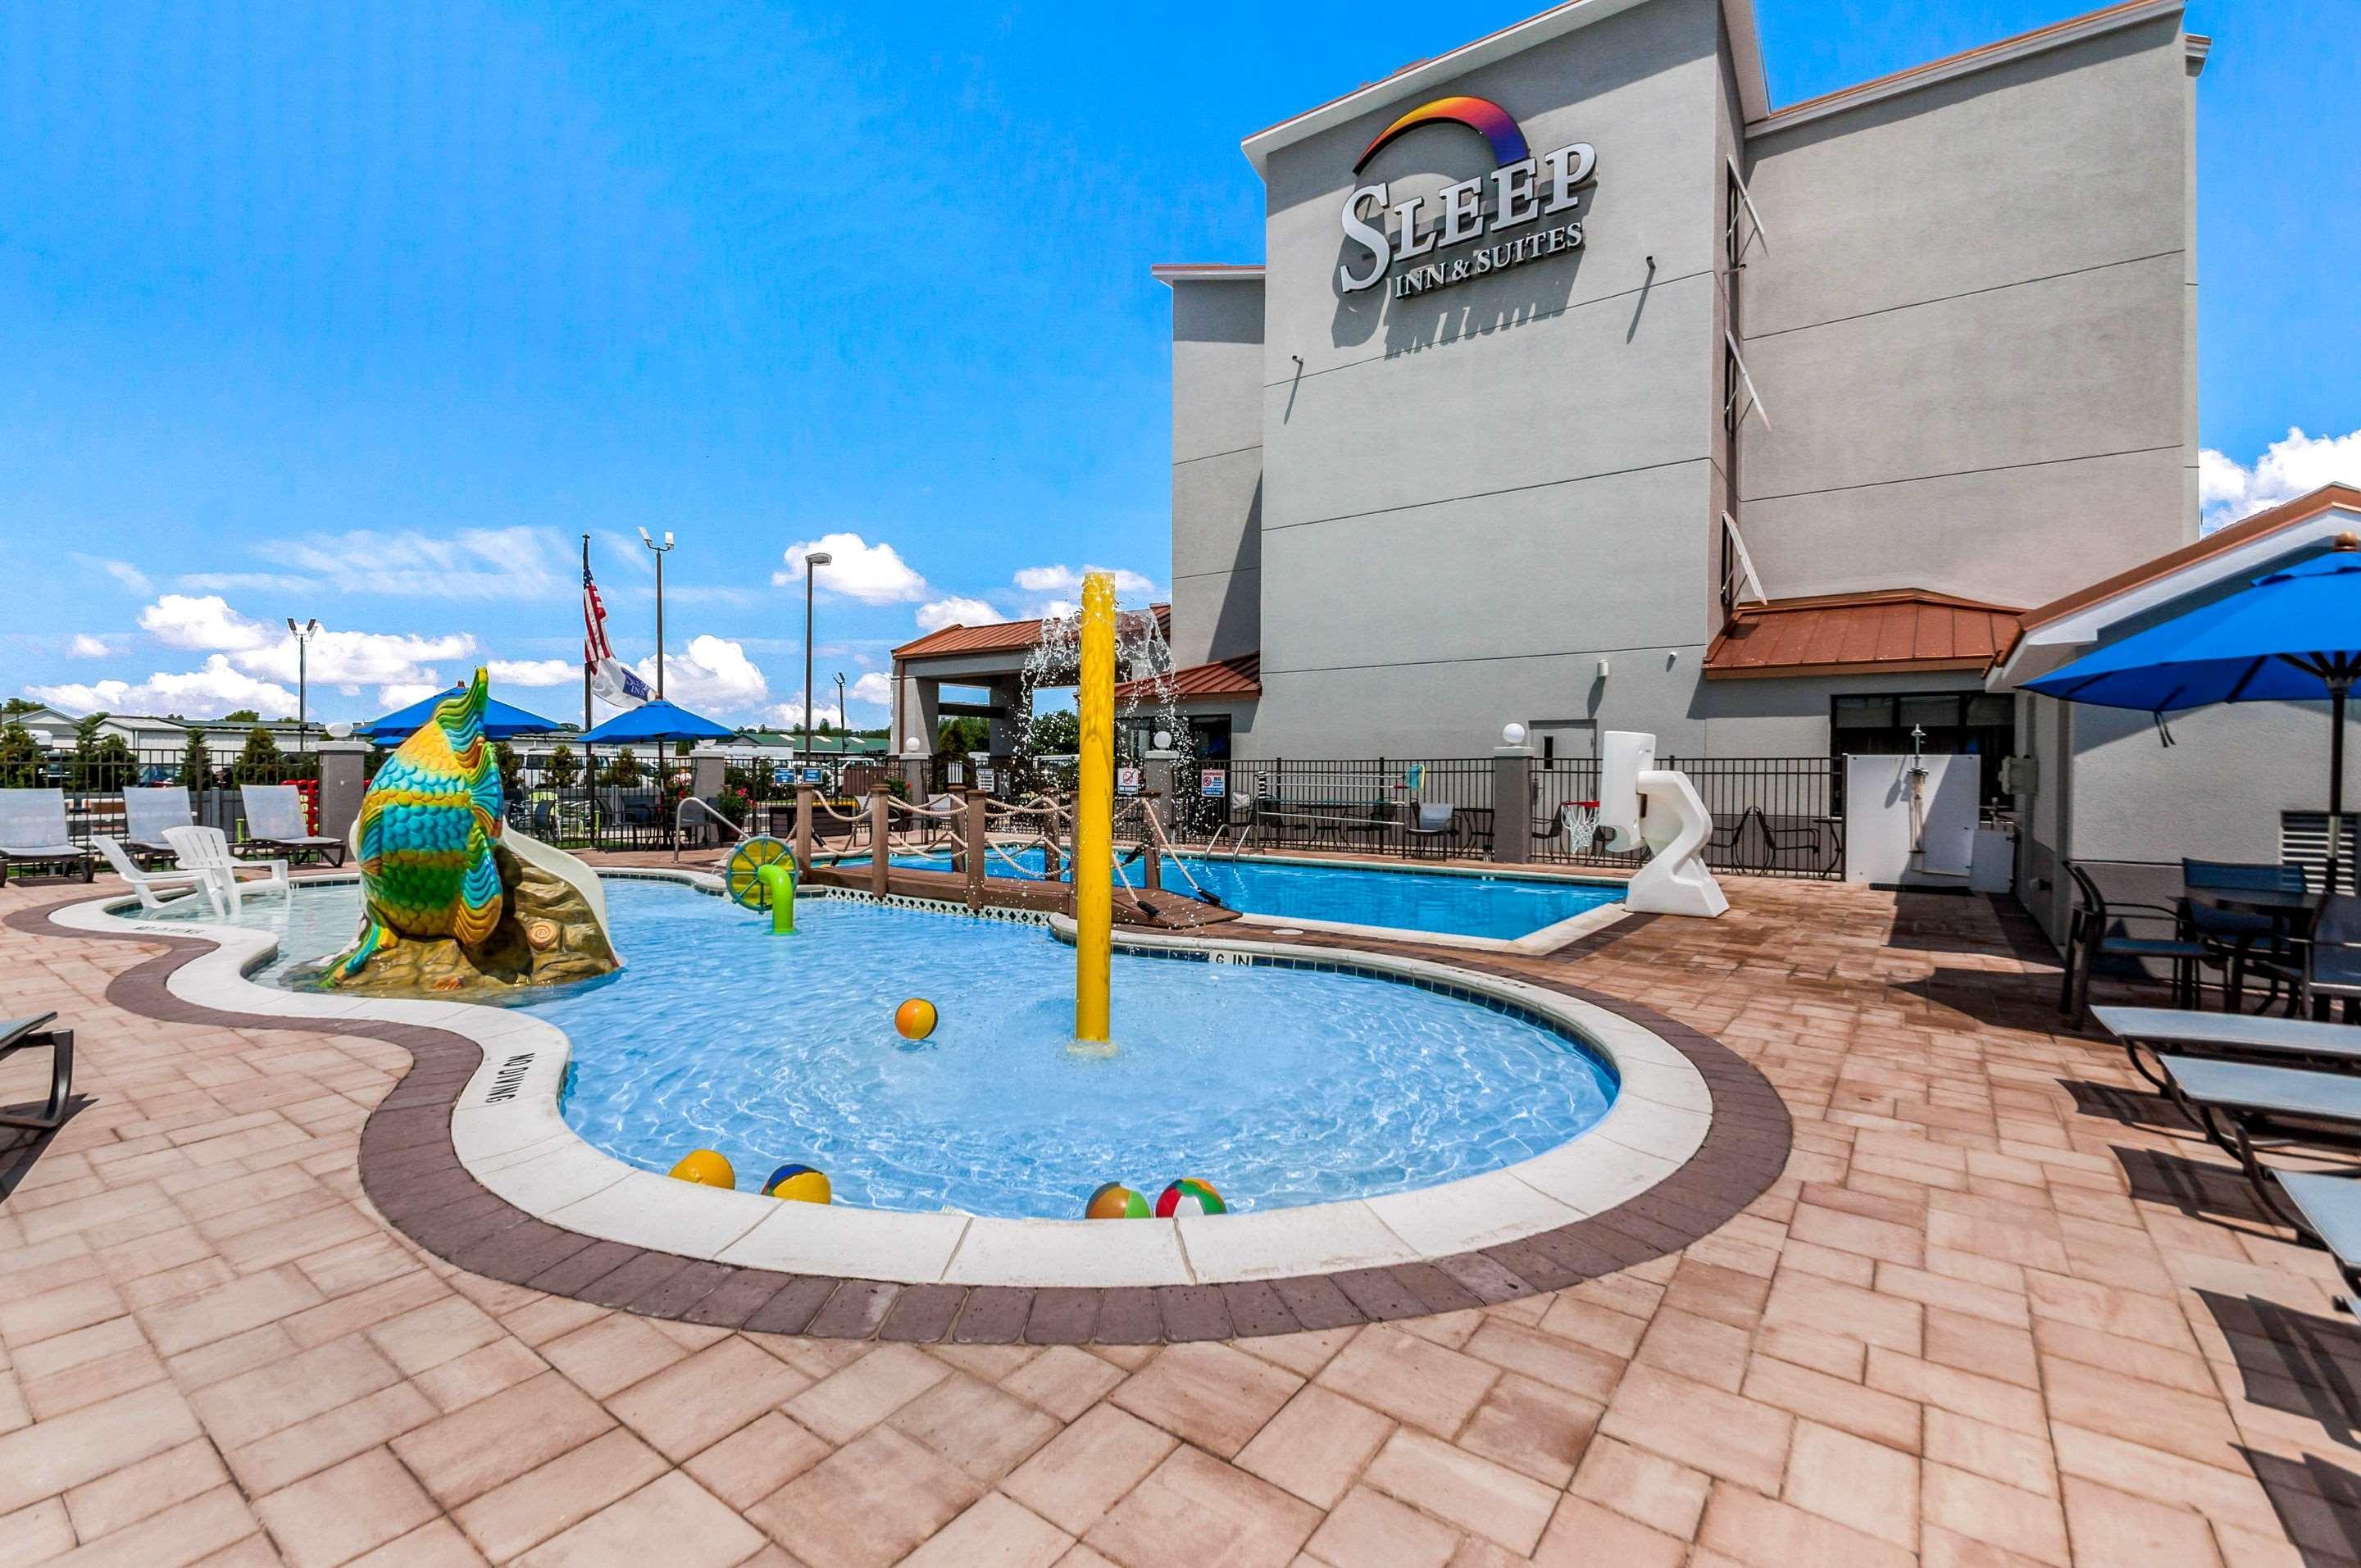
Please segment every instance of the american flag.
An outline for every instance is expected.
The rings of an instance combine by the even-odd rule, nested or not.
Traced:
[[[614,655],[605,631],[606,612],[587,564],[583,572],[583,607],[586,627],[585,664],[595,669],[603,660],[611,660]]]
[[[629,708],[649,701],[655,695],[638,674],[615,657],[605,630],[606,612],[587,564],[584,570],[583,604],[586,634],[585,659],[596,695],[611,706]]]

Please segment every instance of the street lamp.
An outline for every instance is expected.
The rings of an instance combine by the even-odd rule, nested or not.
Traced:
[[[804,557],[807,572],[807,604],[805,650],[805,713],[803,750],[807,765],[810,758],[812,743],[813,589],[818,568],[832,563],[832,555],[826,552],[810,552]]]
[[[310,640],[323,630],[316,616],[301,628],[291,617],[286,620],[286,625],[297,642],[299,656],[299,751],[308,751],[308,715],[307,646]]]
[[[656,576],[655,592],[656,603],[656,696],[661,700],[664,695],[664,641],[663,592],[663,559],[675,546],[674,535],[669,530],[664,532],[662,544],[658,545],[643,526],[638,530],[642,543],[654,554]]]
[[[839,715],[840,755],[846,753],[849,734],[849,718],[846,707],[846,676],[840,671],[834,674],[834,681],[839,696]]]

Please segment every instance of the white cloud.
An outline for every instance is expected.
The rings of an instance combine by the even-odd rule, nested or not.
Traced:
[[[79,658],[103,658],[112,656],[114,650],[102,639],[86,634],[76,634],[71,638],[69,652],[71,656]]]
[[[2202,531],[2207,532],[2332,482],[2361,483],[2361,430],[2340,436],[2313,437],[2292,426],[2285,438],[2271,444],[2252,466],[2243,466],[2220,452],[2209,448],[2201,452],[2200,489]]]
[[[1118,597],[1154,594],[1154,581],[1137,573],[1126,569],[1086,565],[1079,570],[1060,565],[1020,568],[1012,577],[1016,587],[1029,593],[1050,593],[1067,596],[1078,596],[1084,575],[1105,570],[1112,576]]]
[[[790,544],[784,554],[786,568],[773,574],[773,583],[781,587],[804,581],[806,554],[826,552],[834,559],[819,569],[816,586],[820,591],[844,595],[870,604],[913,602],[925,598],[930,590],[924,577],[904,561],[890,543],[881,541],[872,546],[854,532],[840,532]]]
[[[38,700],[69,712],[176,713],[193,718],[216,718],[239,708],[253,708],[270,718],[293,715],[297,707],[297,694],[282,685],[257,678],[234,666],[227,655],[214,653],[199,670],[180,674],[156,673],[139,684],[117,680],[27,686],[27,694]]]
[[[378,694],[378,700],[383,711],[390,712],[437,695],[447,688],[441,683],[398,683],[380,685]]]
[[[559,659],[539,660],[494,660],[488,661],[487,671],[494,682],[527,686],[548,686],[563,685],[580,678],[583,668],[581,663]]]
[[[270,628],[236,613],[218,595],[196,597],[168,593],[138,613],[139,627],[169,646],[206,651],[237,651],[258,648],[270,641]]]
[[[851,701],[890,707],[893,696],[893,682],[889,675],[882,672],[869,672],[861,675],[850,685],[848,698]]]
[[[731,718],[761,705],[770,696],[763,672],[748,658],[741,644],[710,635],[691,638],[684,652],[668,653],[664,663],[665,697],[695,712]],[[655,678],[655,661],[652,655],[633,666],[653,687]]]
[[[143,596],[153,592],[152,585],[147,575],[128,562],[94,556],[74,552],[71,558],[83,566],[105,574],[128,592]]]
[[[207,592],[249,591],[293,593],[317,593],[323,586],[314,579],[297,576],[263,572],[239,572],[181,573],[176,579],[176,585],[181,588]]]
[[[917,626],[923,632],[930,632],[955,624],[969,626],[996,623],[1009,619],[982,599],[953,596],[919,605],[916,614]]]
[[[806,719],[801,695],[797,694],[792,700],[774,705],[764,710],[762,718],[768,727],[785,732],[799,732]],[[811,711],[811,722],[816,728],[823,723],[840,728],[844,725],[843,716],[832,699],[815,702]]]
[[[518,526],[502,529],[464,529],[444,537],[415,531],[354,530],[341,534],[274,541],[258,548],[275,559],[313,574],[328,587],[341,593],[449,598],[545,598],[578,588],[577,576],[555,533],[543,528]]]

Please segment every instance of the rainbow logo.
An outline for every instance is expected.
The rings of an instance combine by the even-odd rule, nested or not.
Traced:
[[[1431,123],[1456,123],[1476,130],[1488,141],[1498,164],[1505,167],[1531,156],[1526,139],[1516,120],[1494,102],[1472,95],[1451,95],[1433,101],[1402,115],[1376,137],[1353,167],[1357,174],[1382,148],[1411,129]]]

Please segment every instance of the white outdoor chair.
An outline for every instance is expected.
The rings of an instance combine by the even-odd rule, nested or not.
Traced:
[[[167,839],[183,871],[198,872],[218,918],[234,918],[240,911],[242,896],[250,894],[276,894],[283,896],[291,891],[288,860],[279,859],[262,864],[233,859],[226,836],[218,828],[191,826],[167,828]],[[268,873],[259,880],[243,881],[237,872],[258,870]]]
[[[5,885],[8,871],[19,864],[48,866],[78,874],[85,883],[93,879],[93,868],[89,851],[72,842],[68,827],[63,792],[59,789],[0,789],[0,885]]]
[[[126,814],[126,828],[119,842],[134,857],[166,857],[171,853],[164,832],[171,827],[193,825],[190,792],[181,786],[155,786],[151,787],[126,787],[123,792]]]
[[[187,869],[143,870],[126,850],[126,847],[111,836],[93,836],[93,842],[114,871],[134,888],[144,909],[159,911],[202,895],[210,897],[205,873]],[[170,890],[179,890],[170,896],[164,895]]]
[[[346,848],[339,839],[310,833],[299,790],[292,784],[260,785],[248,784],[241,787],[247,823],[246,847],[282,850],[291,859],[309,854],[330,860],[330,864],[343,865]]]

